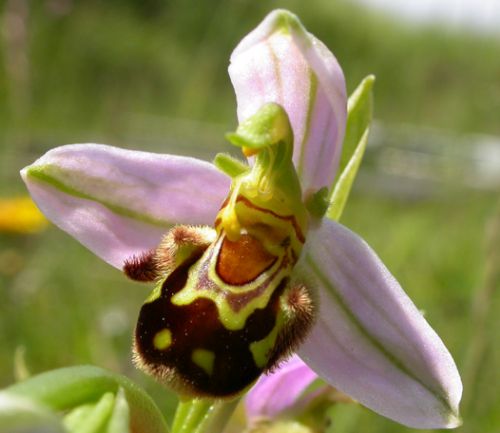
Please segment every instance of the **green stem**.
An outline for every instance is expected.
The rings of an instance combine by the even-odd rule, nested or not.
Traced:
[[[238,403],[239,399],[235,399],[228,401],[219,401],[207,399],[192,399],[179,403],[177,408],[172,427],[172,433],[222,433],[234,410]]]

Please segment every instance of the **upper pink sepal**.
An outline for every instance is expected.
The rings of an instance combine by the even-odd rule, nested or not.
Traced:
[[[252,115],[263,105],[268,102],[275,102],[283,106],[290,119],[294,134],[294,160],[305,197],[323,187],[330,187],[334,178],[340,155],[344,135],[347,112],[347,101],[344,76],[338,62],[325,45],[305,30],[296,16],[285,10],[277,10],[270,13],[259,26],[245,37],[232,53],[229,72],[236,94],[238,106],[238,117],[240,122]]]
[[[453,359],[441,340],[374,252],[360,237],[341,225],[324,218],[320,226],[310,232],[304,252],[298,264],[297,272],[298,278],[312,287],[318,287],[319,317],[310,334],[298,352],[302,359],[320,376],[337,388],[379,413],[408,426],[419,428],[451,428],[459,425],[458,406],[462,391],[462,384]]]
[[[51,150],[31,165],[23,169],[21,174],[34,200],[45,215],[53,222],[111,265],[121,269],[125,260],[157,246],[163,234],[175,224],[188,224],[197,225],[212,224],[217,212],[229,189],[230,180],[209,163],[192,158],[127,150],[99,144],[77,144],[59,147]]]

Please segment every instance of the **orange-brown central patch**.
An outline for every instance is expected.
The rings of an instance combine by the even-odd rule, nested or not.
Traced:
[[[240,285],[248,283],[252,281],[268,268],[271,267],[277,258],[266,251],[261,242],[248,234],[244,234],[235,242],[231,241],[226,238],[223,241],[218,257],[216,270],[220,278],[229,285]]]

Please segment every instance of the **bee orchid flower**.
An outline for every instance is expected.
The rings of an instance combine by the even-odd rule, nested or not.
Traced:
[[[136,280],[156,282],[140,313],[134,340],[134,360],[139,367],[188,396],[232,397],[249,389],[262,373],[271,371],[294,352],[322,379],[375,411],[408,426],[424,428],[456,427],[459,423],[458,406],[462,389],[459,374],[447,349],[372,249],[356,234],[335,221],[344,202],[366,142],[367,120],[356,123],[362,117],[361,102],[369,91],[371,80],[367,80],[347,104],[344,76],[333,54],[303,27],[293,14],[281,10],[273,12],[234,49],[229,70],[238,103],[239,128],[227,138],[249,158],[248,165],[222,154],[216,157],[214,165],[194,158],[133,151],[95,144],[76,144],[53,149],[21,172],[34,201],[48,218],[104,260]],[[352,142],[357,137],[346,162],[341,150]]]

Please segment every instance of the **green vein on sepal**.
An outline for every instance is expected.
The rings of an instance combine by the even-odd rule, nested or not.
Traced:
[[[357,318],[354,313],[334,287],[330,280],[321,270],[314,259],[310,254],[305,254],[305,261],[316,277],[327,290],[328,294],[332,297],[340,308],[349,318],[351,322],[363,337],[365,337],[373,346],[377,350],[396,368],[419,384],[431,394],[443,405],[443,408],[449,409],[445,414],[444,410],[442,413],[451,420],[457,420],[461,418],[453,412],[445,396],[447,391],[441,389],[437,390],[433,389],[418,378],[408,367],[385,348],[381,342],[371,335],[369,331]]]
[[[50,164],[42,165],[28,167],[26,171],[26,175],[38,181],[44,182],[61,192],[77,198],[88,200],[98,203],[105,207],[115,214],[155,226],[168,228],[172,226],[172,222],[153,217],[147,214],[141,213],[126,207],[112,203],[79,190],[72,186],[66,184],[57,178],[58,172],[63,172],[60,168]]]
[[[299,175],[301,175],[303,171],[304,160],[306,148],[306,144],[309,138],[311,130],[312,117],[313,113],[314,106],[316,102],[318,85],[318,79],[313,70],[311,69],[309,72],[309,86],[308,105],[306,115],[306,127],[300,145],[300,154],[298,163],[296,168]]]
[[[248,171],[250,167],[248,165],[226,153],[218,153],[215,157],[213,162],[216,168],[220,171],[232,178],[234,178]]]
[[[369,75],[361,82],[349,98],[348,105],[348,112],[346,130],[338,174],[333,186],[328,210],[326,214],[328,218],[335,220],[339,220],[346,203],[365,151],[366,147],[370,124],[372,118],[373,102],[372,90],[375,79],[374,75]]]

